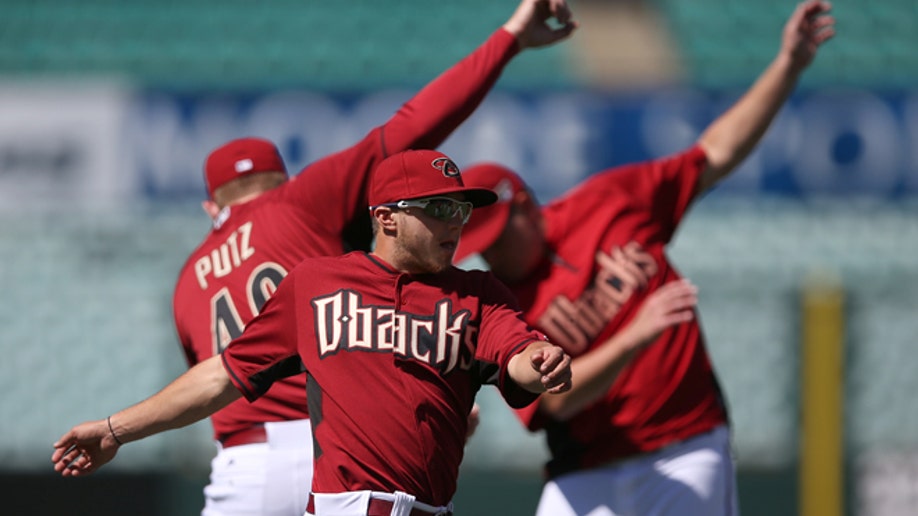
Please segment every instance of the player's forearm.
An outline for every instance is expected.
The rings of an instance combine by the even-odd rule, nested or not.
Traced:
[[[112,431],[121,443],[135,441],[168,430],[183,427],[206,418],[242,395],[232,384],[222,364],[219,354],[190,369],[155,395],[141,402],[111,416]]]
[[[759,142],[775,117],[796,86],[801,70],[793,65],[791,60],[782,52],[777,56],[745,94],[726,112],[711,124],[699,138],[699,143],[707,155],[709,171],[702,180],[701,191],[706,190],[732,171],[748,156]]]
[[[601,346],[574,359],[571,364],[572,377],[577,380],[568,392],[554,396],[542,396],[539,402],[541,411],[556,420],[566,421],[606,394],[621,372],[641,347],[647,343],[634,332],[626,329],[614,336]]]
[[[498,29],[478,48],[435,79],[404,105],[384,127],[386,153],[391,154],[410,148],[436,148],[475,110],[498,79],[505,66],[520,50],[515,38],[503,29]]]

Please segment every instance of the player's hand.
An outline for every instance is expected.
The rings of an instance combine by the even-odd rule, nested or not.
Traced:
[[[54,449],[51,460],[55,470],[65,477],[74,476],[84,476],[94,472],[100,467],[114,458],[120,445],[112,437],[106,420],[81,423],[66,433],[53,445]]]
[[[697,287],[685,278],[667,283],[648,296],[635,317],[629,325],[628,330],[636,337],[635,344],[637,349],[655,341],[662,331],[674,325],[690,321],[694,318],[694,309],[697,304]]]
[[[572,20],[570,9],[565,0],[522,0],[514,13],[502,28],[516,37],[521,49],[539,47],[549,45],[566,38],[576,29],[577,23]],[[551,18],[557,22],[558,27],[554,27],[548,23]]]
[[[466,436],[466,442],[470,439],[475,432],[480,422],[480,408],[478,404],[474,403],[472,408],[467,418],[468,422],[468,426]]]
[[[831,9],[831,4],[825,1],[817,0],[809,0],[798,5],[787,22],[783,31],[781,52],[787,55],[796,69],[801,70],[809,65],[813,60],[820,45],[835,35],[835,18],[828,14]]]
[[[554,394],[564,393],[572,388],[571,357],[558,346],[549,345],[533,352],[530,358],[532,368],[541,374],[540,382],[547,393]]]

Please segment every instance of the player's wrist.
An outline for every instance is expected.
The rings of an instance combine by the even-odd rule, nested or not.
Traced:
[[[109,432],[109,437],[119,446],[123,445],[124,443],[120,437],[117,434],[111,420],[111,415],[106,420],[107,425]]]

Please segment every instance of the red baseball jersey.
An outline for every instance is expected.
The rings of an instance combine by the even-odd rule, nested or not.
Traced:
[[[376,256],[354,252],[340,257],[307,259],[291,272],[261,312],[221,356],[232,380],[249,401],[259,398],[277,380],[305,365],[308,381],[307,390],[315,442],[314,493],[336,493],[355,490],[404,491],[429,504],[444,505],[453,497],[467,431],[467,417],[481,384],[495,384],[513,408],[531,403],[538,396],[517,386],[507,375],[508,360],[533,340],[544,340],[545,336],[531,329],[523,320],[510,291],[488,272],[451,269],[439,275],[412,275],[399,272]]]
[[[696,146],[683,153],[659,160],[613,168],[594,175],[570,192],[543,208],[552,256],[536,274],[541,279],[513,289],[529,323],[574,357],[602,344],[630,321],[649,294],[664,284],[681,277],[668,258],[665,249],[696,194],[697,182],[706,164],[706,155]],[[656,341],[637,354],[604,397],[567,421],[554,421],[537,412],[537,405],[516,412],[530,429],[545,428],[552,458],[546,468],[549,477],[649,451],[700,433],[726,422],[726,410],[704,343],[698,319],[667,329]]]
[[[505,65],[519,49],[515,38],[500,28],[480,47],[425,87],[386,123],[374,129],[356,145],[311,164],[285,184],[247,203],[232,206],[223,211],[202,243],[190,256],[180,272],[174,294],[173,305],[175,324],[188,361],[192,365],[221,352],[259,311],[287,273],[306,257],[339,255],[345,252],[344,235],[351,222],[367,214],[367,189],[369,173],[388,155],[412,148],[435,148],[472,113],[494,83]],[[258,402],[250,404],[239,400],[211,417],[216,438],[265,422],[307,418],[308,412],[304,398],[305,376],[299,375],[281,381]]]

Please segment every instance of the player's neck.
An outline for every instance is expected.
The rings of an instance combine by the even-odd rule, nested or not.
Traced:
[[[250,201],[260,196],[264,192],[254,192],[242,195],[228,202],[227,202],[226,206],[230,206],[242,204]]]
[[[426,274],[435,274],[441,271],[431,269],[428,264],[418,260],[411,256],[393,249],[384,245],[381,246],[377,244],[376,248],[370,253],[379,260],[387,264],[393,269],[403,274],[419,275]]]

